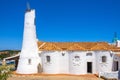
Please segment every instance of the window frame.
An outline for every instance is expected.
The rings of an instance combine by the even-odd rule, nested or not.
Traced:
[[[88,52],[90,53],[86,53],[86,56],[92,56],[92,53]]]
[[[102,63],[106,63],[107,61],[107,56],[103,56],[101,57],[102,61],[101,59]]]
[[[51,59],[49,55],[47,55],[46,58],[46,62],[49,63],[51,62]]]
[[[80,58],[80,56],[74,56],[75,60],[76,59]]]

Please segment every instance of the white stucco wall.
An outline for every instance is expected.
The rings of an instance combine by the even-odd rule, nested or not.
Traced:
[[[79,74],[77,75],[82,74],[87,74],[88,73],[87,70],[87,62],[91,62],[92,64],[92,73],[96,73],[96,60],[95,53],[91,51],[73,51],[69,52],[69,65],[70,63],[69,68],[70,74]],[[79,61],[75,61],[75,56],[79,56],[80,57]],[[92,55],[90,56],[86,56],[87,53],[92,53]]]
[[[87,70],[87,66],[88,66],[87,62],[91,62],[92,64],[92,72],[90,73],[94,74],[101,72],[110,72],[112,71],[113,61],[113,54],[111,57],[110,51],[43,51],[42,53],[42,57],[43,71],[44,73],[53,74],[61,74],[59,73],[66,74],[78,74],[76,75],[85,74],[89,73]],[[46,60],[46,56],[50,56],[51,58],[51,59],[50,63],[47,63]],[[102,58],[102,56],[106,56],[107,60],[107,61],[103,63],[102,60],[101,56]],[[87,53],[91,53],[92,54],[91,56],[87,56]],[[75,56],[79,56],[79,59],[75,59]],[[63,53],[66,55],[62,56],[62,54]]]
[[[38,50],[36,34],[36,27],[34,21],[35,23],[34,19],[35,21],[35,10],[29,10],[31,11],[27,11],[25,14],[24,29],[23,40],[22,49],[20,54],[20,58],[19,58],[17,70],[16,72],[22,74],[31,74],[38,73],[37,67],[40,62],[40,58],[38,54]]]
[[[111,52],[109,51],[96,51],[97,62],[96,67],[97,67],[97,71],[98,73],[101,72],[111,72],[112,71],[113,61],[113,56],[111,56]],[[102,62],[102,56],[106,56],[107,59],[106,62]]]
[[[78,51],[69,51],[69,70],[70,74],[86,74],[86,70],[85,61],[85,54],[86,56],[85,52],[80,51],[82,52]],[[74,56],[79,56],[79,59],[78,60],[74,58],[76,57]]]
[[[31,62],[30,65],[28,61],[30,58],[22,58],[20,59],[19,60],[19,64],[17,69],[17,73],[24,74],[30,74],[37,73],[38,72],[38,68],[37,67],[39,62],[39,58],[31,58]]]
[[[69,73],[69,53],[66,51],[62,51],[58,54],[60,54],[59,58],[60,56],[59,60],[60,59],[59,63],[60,61],[60,73],[67,74]]]
[[[62,73],[66,73],[65,74],[69,72],[69,68],[68,65],[69,67],[68,57],[68,53],[64,51],[65,52],[61,51],[43,51],[42,54],[42,59],[43,69],[43,73],[51,74],[55,74],[60,73],[58,74]],[[50,62],[47,62],[46,57],[46,56],[50,56]],[[62,57],[62,53],[65,53],[64,57],[63,55]]]

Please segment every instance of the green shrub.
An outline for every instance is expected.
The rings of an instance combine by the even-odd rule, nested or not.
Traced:
[[[5,66],[0,66],[0,80],[7,80],[11,75],[10,67],[8,66],[7,66],[3,65]]]

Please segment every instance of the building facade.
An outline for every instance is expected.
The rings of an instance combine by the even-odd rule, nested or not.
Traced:
[[[120,55],[120,50],[119,45],[120,47],[120,41],[117,41],[117,46],[109,44],[106,42],[47,42],[37,41],[36,33],[35,18],[35,10],[29,9],[28,8],[25,14],[24,31],[22,48],[19,59],[18,64],[17,70],[16,72],[20,74],[32,74],[37,73],[56,74],[74,74],[78,75],[91,73],[89,74],[97,74],[101,72],[114,72],[119,70],[120,66],[120,60],[119,53]]]
[[[89,73],[94,74],[98,74],[100,72],[111,72],[118,71],[119,67],[120,67],[119,52],[119,48],[115,49],[113,48],[117,48],[112,45],[107,44],[109,43],[103,42],[66,42],[62,43],[58,42],[59,43],[55,42],[38,42],[38,45],[44,44],[40,49],[39,47],[40,54],[39,52],[42,61],[41,66],[42,64],[43,73],[54,74],[78,74],[76,75],[83,74],[87,74]]]

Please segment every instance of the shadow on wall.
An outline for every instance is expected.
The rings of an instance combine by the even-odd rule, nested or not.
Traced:
[[[120,69],[118,72],[118,80],[120,80]]]

